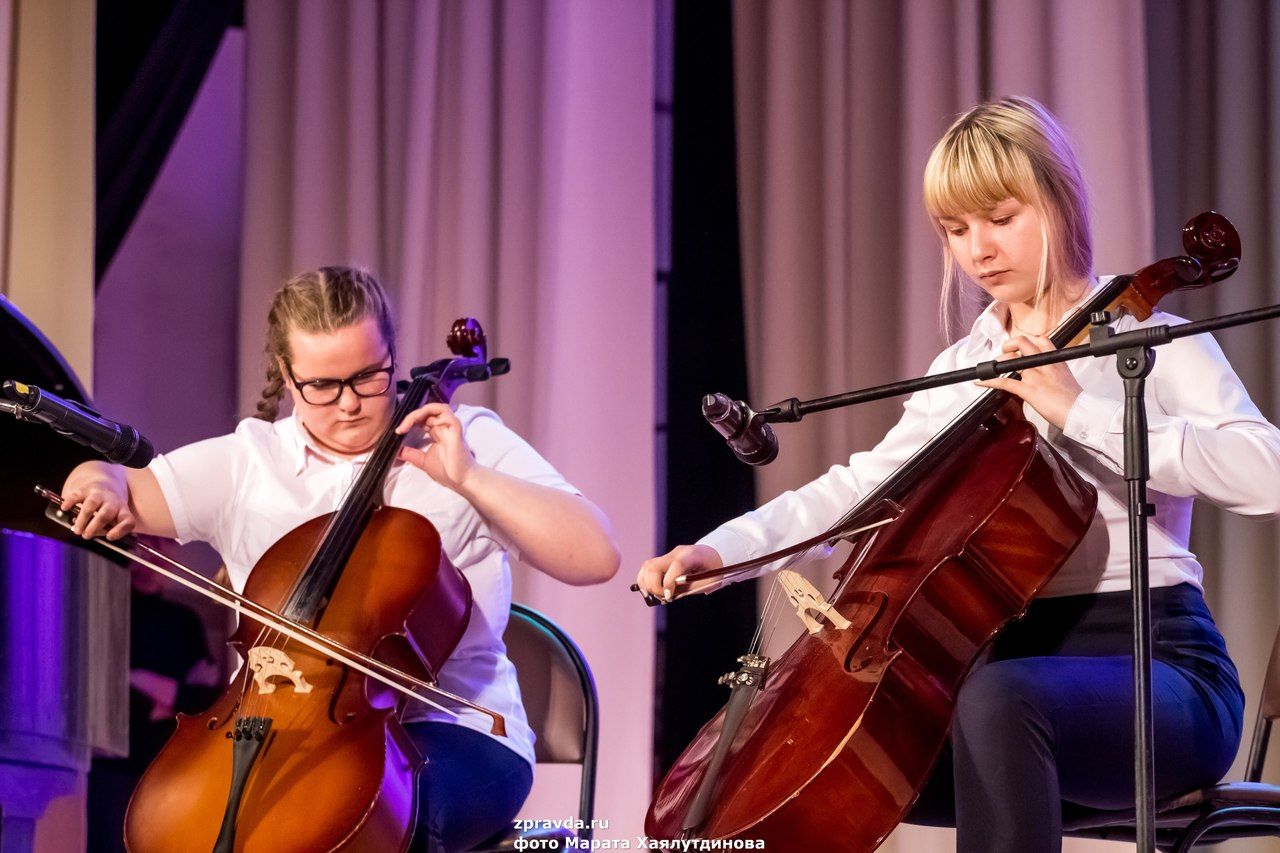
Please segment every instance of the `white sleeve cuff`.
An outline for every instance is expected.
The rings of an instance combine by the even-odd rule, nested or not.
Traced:
[[[1098,451],[1103,451],[1105,435],[1112,432],[1122,432],[1124,402],[1087,392],[1081,392],[1067,415],[1063,430],[1065,436],[1085,446]]]
[[[751,542],[725,525],[717,528],[698,540],[696,544],[705,545],[714,549],[721,557],[722,565],[726,566],[744,562],[753,558]],[[704,593],[719,589],[730,584],[758,577],[766,573],[770,566],[762,566],[745,573],[719,576],[711,586],[699,590]]]
[[[725,526],[721,526],[699,539],[696,544],[706,545],[714,549],[720,556],[724,566],[746,561],[751,558],[750,545],[748,541]]]
[[[735,522],[729,522],[699,539],[697,544],[706,545],[716,550],[725,566],[736,564],[760,557],[762,550],[748,538],[735,531],[731,526]],[[725,577],[718,586],[764,576],[770,572],[793,565],[806,560],[816,553],[818,557],[827,556],[833,551],[830,547],[819,545],[808,550],[758,566],[748,571]]]

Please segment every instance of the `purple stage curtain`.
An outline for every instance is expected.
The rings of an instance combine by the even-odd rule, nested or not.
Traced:
[[[250,411],[263,383],[263,333],[269,295],[290,274],[325,263],[353,263],[371,267],[389,286],[398,311],[401,360],[408,367],[444,354],[444,336],[455,317],[479,317],[491,340],[491,353],[512,358],[512,375],[459,393],[458,401],[492,406],[611,517],[626,561],[618,579],[603,587],[573,589],[517,566],[515,598],[548,612],[579,642],[596,672],[604,712],[597,816],[610,821],[609,838],[638,835],[650,784],[654,615],[626,590],[637,564],[654,550],[654,469],[653,8],[650,2],[264,2],[247,3],[246,170],[241,289],[240,409]],[[528,817],[551,818],[571,813],[575,796],[526,805]]]
[[[1171,311],[1192,320],[1280,302],[1280,148],[1280,7],[1266,0],[1150,2],[1146,17],[1157,256],[1179,252],[1177,230],[1190,215],[1213,208],[1229,217],[1241,233],[1243,252],[1239,271],[1220,285],[1171,297]],[[1190,545],[1205,567],[1205,591],[1239,670],[1247,697],[1246,725],[1252,725],[1280,610],[1280,523],[1239,517],[1201,501],[1196,507]],[[1258,406],[1274,422],[1280,422],[1280,324],[1273,322],[1214,334]],[[1240,840],[1220,848],[1258,853],[1277,849],[1274,839]],[[1280,779],[1280,757],[1272,752],[1263,778]],[[1247,740],[1231,772],[1239,779],[1244,767]]]

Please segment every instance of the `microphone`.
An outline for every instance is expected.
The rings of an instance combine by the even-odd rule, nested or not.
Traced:
[[[702,401],[702,412],[709,424],[725,438],[732,451],[740,461],[756,466],[768,464],[776,458],[778,451],[778,442],[770,425],[742,401],[732,401],[725,394],[716,393],[705,396]]]
[[[153,446],[135,428],[106,419],[76,404],[33,386],[7,379],[3,384],[3,394],[15,403],[13,414],[20,419],[43,422],[54,430],[102,454],[108,461],[134,468],[146,467],[154,455]],[[0,410],[9,410],[10,405],[4,405]]]

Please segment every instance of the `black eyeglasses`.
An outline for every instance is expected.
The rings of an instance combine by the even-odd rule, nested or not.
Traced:
[[[334,404],[340,399],[344,387],[350,387],[355,395],[362,398],[377,397],[386,393],[391,384],[395,368],[394,361],[390,366],[361,372],[345,379],[322,378],[299,382],[293,374],[291,366],[286,365],[292,383],[304,400],[311,405],[322,406]]]

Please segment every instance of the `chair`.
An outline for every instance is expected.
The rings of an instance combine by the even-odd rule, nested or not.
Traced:
[[[1272,835],[1280,837],[1280,786],[1261,782],[1261,776],[1273,723],[1280,715],[1280,634],[1278,630],[1266,674],[1249,754],[1245,781],[1222,783],[1159,802],[1156,807],[1156,843],[1159,848],[1184,853],[1194,845],[1214,843],[1235,838]],[[1121,812],[1083,811],[1077,814],[1064,813],[1064,830],[1066,835],[1133,842],[1136,834],[1135,810]]]
[[[593,676],[579,648],[554,622],[531,608],[513,602],[507,630],[504,635],[508,656],[514,663],[529,723],[536,736],[535,752],[538,763],[580,764],[582,768],[578,814],[584,828],[576,837],[589,841],[592,836],[598,733],[598,698]],[[536,829],[510,830],[505,836],[474,849],[473,853],[503,853],[517,849],[517,841],[560,839],[561,845],[576,833],[564,828]]]

